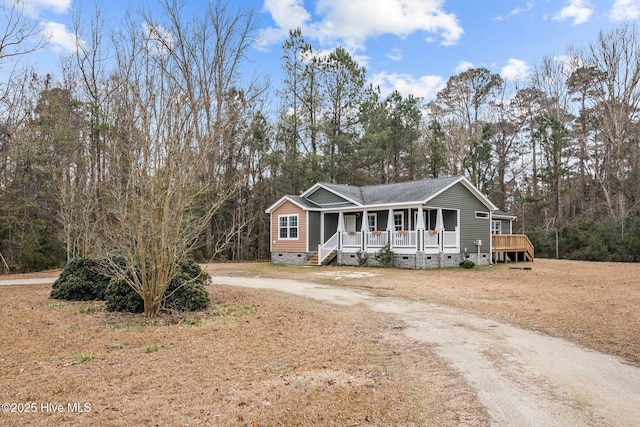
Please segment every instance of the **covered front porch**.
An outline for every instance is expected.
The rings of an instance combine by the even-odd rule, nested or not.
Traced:
[[[358,252],[373,254],[387,245],[397,254],[435,254],[444,253],[455,254],[460,253],[460,218],[457,210],[417,206],[398,209],[391,209],[374,211],[325,213],[322,217],[322,235],[326,237],[324,242],[318,245],[318,265],[322,263],[330,254],[338,251],[344,254],[354,254]]]

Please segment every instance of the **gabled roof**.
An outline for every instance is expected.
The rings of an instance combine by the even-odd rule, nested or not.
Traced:
[[[357,206],[374,206],[400,204],[418,204],[427,202],[457,183],[461,183],[491,210],[497,210],[496,206],[490,201],[474,186],[466,178],[458,176],[452,177],[432,179],[366,186],[361,187],[323,182],[317,183],[300,196],[304,198],[310,195],[318,189],[323,188],[353,203]]]
[[[398,205],[419,204],[424,204],[444,192],[455,184],[460,183],[466,188],[482,203],[492,211],[499,209],[463,176],[451,177],[402,182],[358,187],[349,185],[320,182],[315,184],[299,196],[284,196],[265,212],[270,213],[286,199],[306,210],[327,208],[336,209],[352,207],[368,207],[373,206],[377,207]],[[345,203],[325,205],[319,205],[306,198],[319,189],[324,189],[345,200]]]
[[[300,196],[285,195],[280,199],[268,208],[265,212],[270,213],[276,209],[285,202],[288,201],[296,205],[304,210],[317,209],[320,207],[311,201],[307,199]]]

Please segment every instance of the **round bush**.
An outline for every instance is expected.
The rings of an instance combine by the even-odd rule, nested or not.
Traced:
[[[209,295],[204,286],[210,279],[209,273],[204,272],[197,263],[189,260],[179,262],[179,272],[170,283],[166,292],[162,307],[166,310],[191,311],[206,309],[210,304]],[[112,279],[107,288],[105,296],[107,311],[124,311],[136,313],[144,312],[144,301],[125,281]]]
[[[476,265],[475,264],[473,261],[469,260],[465,260],[459,263],[460,267],[467,268],[472,268]]]
[[[51,298],[76,301],[97,300],[104,300],[105,296],[105,291],[110,280],[110,277],[102,273],[101,265],[98,260],[83,258],[79,258],[73,260],[66,265],[59,278],[54,282],[50,296]]]
[[[114,278],[109,283],[106,289],[105,293],[106,309],[109,311],[123,311],[135,313],[140,313],[144,311],[144,303],[142,298],[124,281]]]

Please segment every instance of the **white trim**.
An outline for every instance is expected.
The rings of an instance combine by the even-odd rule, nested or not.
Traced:
[[[368,211],[367,216],[367,223],[368,231],[375,231],[377,228],[377,218],[378,216],[376,212],[370,213]],[[370,227],[372,227],[369,222],[369,218],[373,217],[373,229]]]
[[[394,212],[393,215],[394,226],[394,230],[397,231],[405,230],[404,225],[404,211],[400,211],[402,212]],[[396,222],[396,217],[400,216],[398,217],[400,217],[400,225],[399,223],[400,228],[398,228],[398,224]]]
[[[358,206],[363,206],[362,204],[352,199],[347,196],[332,189],[326,186],[321,183],[316,183],[311,187],[300,195],[300,197],[307,198],[307,196],[319,189],[323,189],[343,199],[347,202],[353,203]],[[345,203],[343,202],[337,202],[333,204]]]
[[[277,240],[282,241],[296,241],[300,239],[300,220],[298,212],[293,214],[284,214],[278,215],[277,230]],[[296,223],[295,227],[290,226],[290,220],[292,217],[296,217]],[[287,237],[282,237],[280,232],[282,228],[286,228],[287,232]],[[287,222],[286,227],[281,227],[281,218],[287,218]],[[296,237],[290,237],[290,231],[294,228],[296,229]]]
[[[478,219],[490,219],[490,212],[479,211],[475,211],[475,218]]]
[[[310,208],[303,205],[299,203],[295,200],[291,199],[291,197],[285,195],[285,196],[281,197],[278,201],[265,210],[265,213],[269,213],[270,214],[272,213],[285,202],[288,201],[305,211],[308,211]],[[313,210],[318,210],[314,208]]]
[[[462,176],[439,191],[430,196],[424,203],[425,203],[445,192],[458,183],[460,183],[468,189],[471,193],[475,195],[477,199],[491,211],[498,210],[498,208],[484,195],[466,178]]]

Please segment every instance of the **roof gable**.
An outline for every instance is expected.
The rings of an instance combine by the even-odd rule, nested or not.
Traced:
[[[320,182],[315,184],[299,196],[284,196],[305,210],[328,208],[368,207],[373,206],[379,207],[405,204],[424,204],[445,192],[453,186],[459,183],[469,190],[469,192],[491,211],[498,210],[495,205],[463,176],[440,178],[357,187],[349,185]],[[284,198],[266,210],[268,214],[279,205]]]
[[[350,203],[357,205],[363,205],[361,190],[361,187],[347,185],[326,183],[327,182],[319,182],[300,195],[304,198],[308,198],[321,190],[329,192],[343,200],[343,202]]]
[[[318,206],[312,202],[302,197],[298,196],[285,195],[272,205],[264,212],[271,213],[280,207],[284,203],[288,201],[294,204],[304,210],[318,209]]]
[[[331,190],[322,186],[318,186],[315,190],[311,192],[307,195],[303,197],[309,200],[318,205],[327,207],[328,206],[343,205],[345,204],[350,205],[354,205],[353,201],[348,200],[343,194]]]

